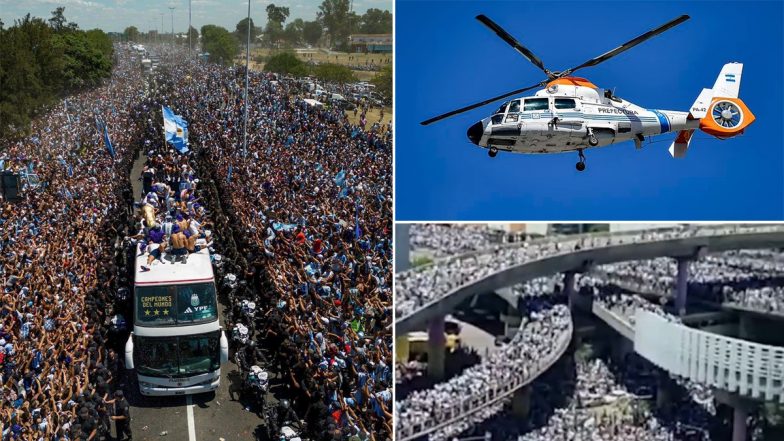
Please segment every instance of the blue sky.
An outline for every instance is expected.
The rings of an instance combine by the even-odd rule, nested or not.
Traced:
[[[403,0],[396,3],[396,220],[767,220],[784,218],[784,149],[782,142],[782,2],[457,2],[453,1],[415,2]],[[735,61],[744,63],[740,96],[757,118],[742,137],[721,141],[697,131],[685,159],[672,159],[666,150],[675,135],[662,135],[638,152],[631,142],[586,151],[587,171],[576,172],[577,154],[527,155],[501,153],[494,159],[466,139],[467,128],[497,108],[499,102],[423,127],[419,122],[432,116],[541,81],[544,74],[473,18],[480,13],[487,15],[540,57],[550,70],[561,70],[581,63],[684,13],[692,19],[610,60],[578,72],[600,87],[615,88],[617,95],[646,108],[687,111],[703,87],[711,88],[724,63]]]
[[[164,25],[167,33],[171,26],[171,14],[167,7],[175,5],[174,18],[175,32],[185,32],[188,20],[188,0],[0,0],[0,17],[5,24],[9,25],[29,12],[34,16],[48,18],[57,6],[64,6],[66,18],[79,24],[82,29],[102,28],[106,31],[120,31],[132,25],[144,32],[161,27],[161,13],[165,13]],[[192,24],[197,29],[206,24],[215,24],[234,31],[237,23],[247,16],[247,0],[191,0]],[[271,3],[280,6],[287,6],[290,10],[289,21],[298,18],[308,21],[316,17],[321,0],[283,0],[271,1],[251,0],[251,17],[258,26],[266,22],[266,6]],[[369,7],[392,11],[392,0],[354,0],[354,10],[362,15]]]

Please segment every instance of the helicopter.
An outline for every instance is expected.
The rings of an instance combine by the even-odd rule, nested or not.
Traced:
[[[742,134],[755,118],[743,101],[738,98],[743,63],[731,62],[724,65],[711,89],[704,88],[688,112],[644,108],[614,95],[613,90],[600,88],[584,78],[573,76],[574,71],[600,64],[633,47],[688,20],[689,15],[682,15],[611,50],[574,67],[559,72],[549,70],[537,56],[491,19],[481,14],[475,18],[546,74],[546,78],[538,83],[442,114],[421,122],[425,126],[455,115],[537,88],[542,88],[532,96],[523,96],[503,103],[493,114],[470,126],[467,131],[469,142],[488,150],[489,157],[496,157],[499,151],[528,154],[547,154],[577,151],[580,156],[575,168],[580,172],[586,169],[584,150],[631,140],[637,149],[642,148],[645,138],[672,132],[678,133],[669,148],[670,155],[677,158],[685,156],[695,130],[700,130],[721,140]]]

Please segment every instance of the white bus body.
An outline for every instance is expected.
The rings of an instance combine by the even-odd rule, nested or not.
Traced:
[[[228,360],[228,340],[219,322],[217,296],[210,256],[207,248],[189,255],[186,263],[172,263],[171,254],[165,254],[161,262],[150,267],[150,271],[141,271],[141,265],[146,265],[147,254],[136,253],[134,289],[134,327],[125,347],[126,368],[135,369],[141,394],[151,396],[195,394],[217,390],[220,380],[220,366]]]

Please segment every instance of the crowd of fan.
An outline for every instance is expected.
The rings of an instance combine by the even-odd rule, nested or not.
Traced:
[[[558,346],[554,343],[568,338],[568,331],[571,325],[571,317],[568,309],[563,305],[551,305],[548,300],[542,299],[537,302],[531,302],[528,316],[524,319],[519,331],[508,344],[495,351],[476,365],[466,369],[463,373],[430,389],[411,393],[406,399],[396,402],[396,426],[398,431],[423,428],[431,424],[442,422],[449,415],[459,415],[461,409],[474,399],[483,397],[490,391],[535,374],[557,354]],[[430,437],[447,437],[458,434],[470,424],[466,421],[461,421],[441,429]]]
[[[396,384],[395,393],[395,397],[397,401],[404,399],[412,392],[429,388],[434,385],[434,380],[426,375],[427,369],[427,363],[424,359],[424,354],[417,354],[413,359],[406,363],[395,363],[395,380]],[[461,346],[451,350],[446,348],[444,362],[444,378],[449,379],[460,374],[467,368],[475,365],[480,362],[481,358],[477,349]]]
[[[116,290],[114,244],[119,229],[127,220],[127,181],[122,178],[130,173],[131,159],[145,115],[142,105],[144,92],[137,71],[128,54],[117,47],[117,62],[112,77],[101,87],[70,96],[33,121],[30,135],[14,140],[3,140],[0,155],[0,169],[37,175],[40,185],[27,187],[20,202],[0,201],[0,282],[0,427],[3,439],[84,439],[108,435],[111,420],[123,419],[127,403],[116,391],[119,357],[110,347],[111,340],[106,323],[112,313],[112,300],[108,295]],[[113,157],[104,145],[103,134],[96,126],[96,116],[105,121],[114,150]]]
[[[743,307],[770,312],[784,312],[784,263],[779,252],[771,250],[739,250],[707,256],[689,263],[688,293],[710,301],[736,304]],[[661,294],[670,294],[674,289],[675,279],[677,275],[677,262],[672,258],[658,258],[650,260],[622,262],[603,266],[599,269],[604,280],[641,292]]]
[[[296,392],[295,404],[317,421],[324,437],[346,437],[361,431],[381,439],[391,434],[392,379],[391,238],[391,126],[368,131],[350,124],[341,110],[313,108],[303,101],[297,80],[251,71],[250,78],[247,150],[242,143],[244,70],[192,62],[174,65],[173,84],[162,91],[165,102],[190,123],[189,131],[198,159],[212,171],[242,256],[237,260],[244,276],[265,288],[259,292],[266,333],[274,342],[285,376]]]
[[[594,300],[614,312],[633,327],[635,323],[635,310],[641,309],[661,316],[673,323],[682,323],[680,318],[665,311],[662,305],[651,302],[636,294],[626,294],[615,285],[592,276],[586,276],[581,279],[581,283],[590,284],[594,290]],[[695,403],[699,403],[709,414],[715,414],[713,394],[712,388],[684,378],[676,378],[676,382],[689,393]]]
[[[635,440],[639,439],[660,441],[669,441],[674,439],[674,433],[649,411],[633,412],[619,404],[633,397],[623,385],[618,383],[608,367],[603,361],[596,359],[590,362],[586,361],[577,361],[577,379],[575,393],[576,398],[570,406],[563,407],[555,410],[548,423],[537,430],[522,435],[518,439],[526,441],[541,441],[559,439],[622,440]]]
[[[462,285],[477,281],[499,271],[537,259],[573,252],[577,250],[614,245],[693,237],[700,235],[709,235],[733,233],[743,231],[778,231],[782,227],[772,226],[679,226],[669,230],[652,230],[606,235],[578,236],[563,236],[541,241],[529,242],[491,249],[486,252],[439,261],[436,265],[396,274],[396,299],[395,306],[398,318],[410,314],[425,304],[443,297]]]
[[[409,241],[412,252],[423,249],[438,257],[452,256],[474,251],[486,249],[491,247],[490,233],[486,225],[440,224],[411,224],[409,231]]]
[[[553,439],[644,439],[663,440],[680,439],[685,436],[689,439],[707,439],[709,426],[717,421],[712,389],[680,378],[674,380],[685,392],[685,397],[668,412],[624,414],[610,412],[598,415],[583,408],[610,403],[630,394],[615,382],[604,364],[597,361],[593,364],[578,366],[577,406],[558,409],[548,424],[540,430],[528,433],[522,439],[538,440]],[[460,286],[515,264],[550,254],[606,244],[606,238],[598,237],[592,240],[575,240],[562,239],[539,245],[534,243],[513,249],[495,248],[473,256],[442,261],[425,270],[405,272],[398,277],[398,299],[406,302],[397,309],[399,315],[405,315],[423,304],[436,299]],[[633,284],[644,287],[672,290],[677,267],[673,259],[662,258],[651,261],[625,263],[603,266],[590,274],[581,276],[578,282],[579,289],[594,295],[595,299],[634,324],[634,311],[639,308],[661,315],[677,323],[679,318],[665,312],[662,306],[635,295],[627,295],[618,287]],[[727,295],[727,283],[743,288],[743,293],[764,293],[768,296],[781,292],[779,287],[760,286],[779,276],[784,262],[776,252],[743,250],[705,258],[690,265],[690,275],[694,280],[689,288],[721,286]],[[412,394],[398,405],[399,427],[406,428],[442,421],[462,400],[472,395],[470,376],[462,384],[462,376],[428,390]],[[456,234],[454,239],[441,240],[437,237],[443,226],[427,225],[418,231],[411,227],[412,247],[458,250],[442,253],[447,256],[457,254],[461,248],[460,235]],[[502,400],[461,421],[430,434],[429,439],[449,439],[502,411],[507,401]],[[535,279],[513,287],[513,292],[522,299],[537,297],[540,292],[559,292],[560,275]],[[696,229],[682,227],[675,230],[643,233],[630,241],[694,236],[701,233]],[[648,391],[655,387],[648,377],[640,377],[639,372],[626,372],[626,379]],[[507,382],[509,377],[502,374],[481,375],[475,383],[486,387],[491,378]],[[485,360],[466,372],[481,371],[484,366],[495,362]],[[709,232],[738,231],[738,227],[723,227]],[[614,243],[631,240],[627,236]],[[548,345],[553,346],[555,339],[551,338]]]

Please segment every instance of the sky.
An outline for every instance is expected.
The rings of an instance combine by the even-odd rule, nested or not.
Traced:
[[[396,148],[396,220],[777,220],[784,219],[784,151],[782,145],[782,2],[501,2],[401,1],[396,4],[395,126]],[[474,18],[480,12],[491,18],[537,55],[549,69],[558,71],[581,63],[685,13],[692,19],[599,65],[578,72],[601,88],[615,88],[615,94],[645,108],[687,111],[702,89],[711,87],[725,62],[744,62],[740,96],[757,118],[741,137],[722,141],[696,131],[686,158],[674,159],[666,152],[675,134],[654,137],[654,143],[636,151],[632,141],[586,151],[587,170],[576,172],[577,154],[525,155],[501,152],[493,159],[466,138],[467,127],[489,115],[502,103],[497,102],[425,127],[418,122],[448,111],[544,80],[544,74]]]
[[[0,0],[0,18],[8,26],[29,12],[31,15],[48,19],[54,9],[59,6],[65,6],[65,18],[76,23],[83,29],[100,28],[108,32],[121,32],[127,27],[133,25],[143,32],[161,28],[161,13],[165,13],[164,21],[165,31],[169,32],[171,28],[171,13],[167,7],[175,5],[174,18],[174,32],[185,32],[188,21],[188,0]],[[247,0],[191,0],[192,24],[197,30],[207,24],[215,24],[233,31],[239,21],[247,16]],[[321,0],[285,0],[269,1],[251,0],[251,17],[257,26],[267,23],[265,7],[271,3],[276,5],[289,7],[290,13],[287,23],[297,18],[309,21],[315,19]],[[370,8],[392,11],[392,0],[354,0],[354,10],[360,15]]]

